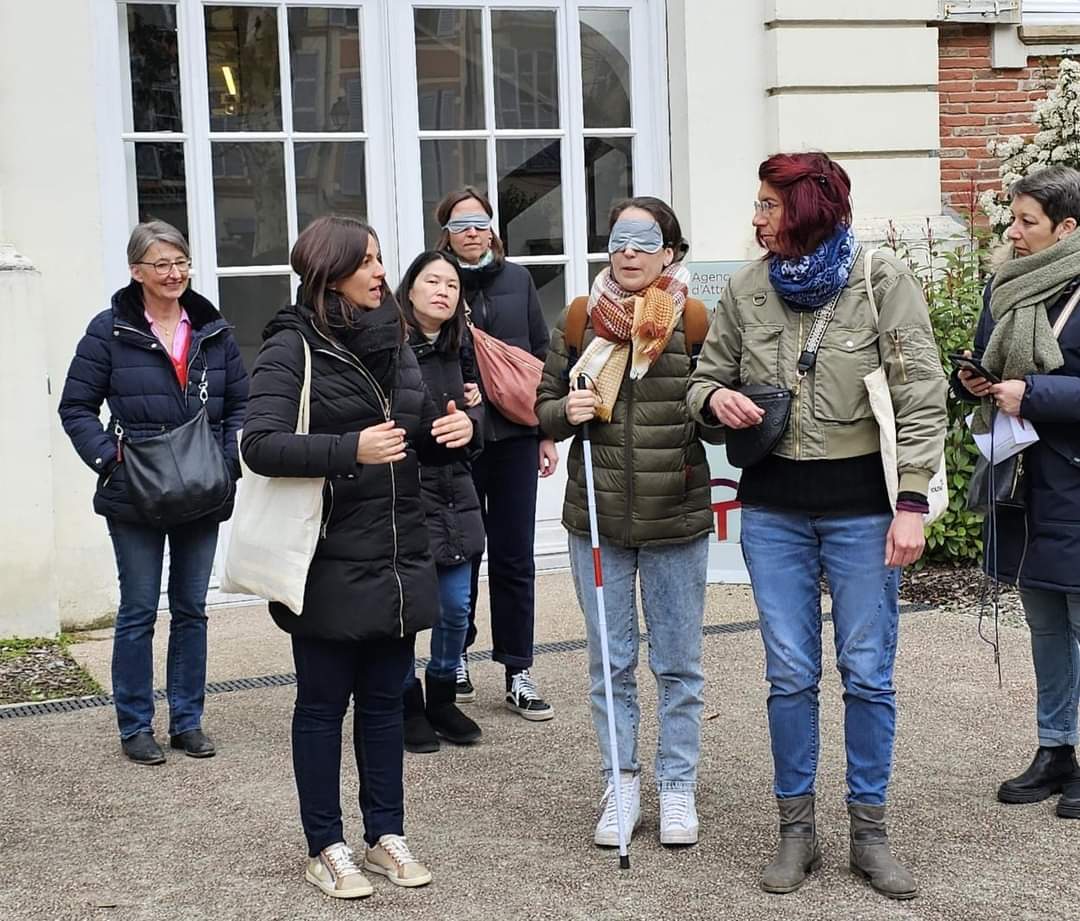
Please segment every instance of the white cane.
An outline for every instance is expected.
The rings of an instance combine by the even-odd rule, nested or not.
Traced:
[[[612,785],[616,808],[619,861],[620,869],[629,869],[628,838],[623,805],[614,708],[610,658],[603,588],[603,580],[598,528],[589,425],[586,421],[581,426],[593,564],[603,672],[612,775]],[[578,377],[578,389],[587,389],[585,375]]]

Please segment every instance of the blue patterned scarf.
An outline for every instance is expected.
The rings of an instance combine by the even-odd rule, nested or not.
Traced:
[[[770,258],[769,279],[776,292],[796,310],[815,310],[830,300],[846,285],[857,255],[858,247],[850,226],[840,225],[832,235],[826,239],[810,254],[796,259],[785,259],[775,255]]]

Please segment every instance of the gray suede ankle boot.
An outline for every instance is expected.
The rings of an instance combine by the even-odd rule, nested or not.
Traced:
[[[850,867],[853,873],[867,879],[875,890],[892,899],[904,900],[914,898],[917,894],[917,886],[911,873],[898,861],[890,853],[885,821],[885,807],[851,803],[848,807],[850,819]]]
[[[792,892],[804,883],[807,873],[817,869],[821,862],[820,845],[816,834],[814,794],[777,800],[780,820],[779,830],[780,840],[777,856],[762,872],[761,885],[766,892],[779,894]]]

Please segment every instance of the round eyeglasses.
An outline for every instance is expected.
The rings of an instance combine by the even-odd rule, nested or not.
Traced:
[[[152,266],[158,276],[163,278],[168,276],[174,267],[181,275],[190,273],[192,265],[192,261],[186,258],[171,260],[158,260],[154,262],[137,262],[134,264]]]
[[[773,210],[779,206],[778,202],[771,200],[760,201],[756,200],[753,203],[755,213],[761,215],[767,215]]]

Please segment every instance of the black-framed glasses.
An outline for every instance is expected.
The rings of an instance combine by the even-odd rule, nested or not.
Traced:
[[[143,265],[152,266],[158,276],[163,278],[168,276],[174,267],[181,275],[190,273],[192,262],[189,258],[181,258],[173,260],[158,260],[154,262],[136,262],[137,265]]]

